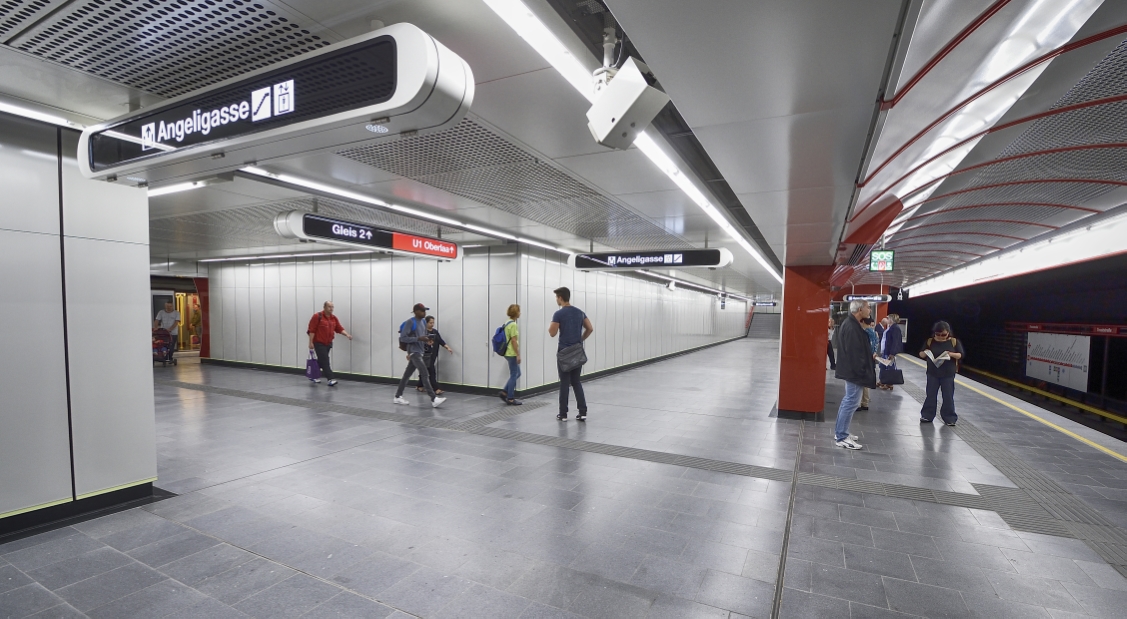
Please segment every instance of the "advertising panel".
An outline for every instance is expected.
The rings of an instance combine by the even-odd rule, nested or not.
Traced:
[[[1026,351],[1026,373],[1028,377],[1049,382],[1080,391],[1087,391],[1089,366],[1090,336],[1084,336],[1050,333],[1028,332],[1027,336]]]

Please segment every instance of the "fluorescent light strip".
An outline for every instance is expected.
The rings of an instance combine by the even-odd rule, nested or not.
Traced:
[[[220,258],[200,259],[195,262],[202,263],[222,262],[237,261],[250,261],[264,259],[297,258],[323,256],[330,256],[364,254],[378,253],[378,250],[360,250],[358,251],[324,252],[309,252],[299,253],[240,256]]]
[[[203,187],[207,183],[200,181],[182,183],[156,188],[151,188],[147,190],[148,197],[154,197],[176,193]]]
[[[19,106],[3,102],[0,102],[0,112],[11,114],[17,116],[68,128],[83,129],[84,125],[70,121],[62,117]]]
[[[548,244],[517,236],[487,227],[467,223],[443,216],[432,214],[425,211],[390,203],[367,195],[287,174],[272,173],[261,168],[251,166],[240,170],[253,175],[272,179],[284,183],[349,200],[392,210],[400,213],[497,238],[506,239],[540,247],[568,255],[574,252]]]
[[[1127,234],[1127,211],[1086,225],[1079,225],[1027,243],[998,252],[964,266],[906,286],[914,297],[920,296],[1054,268],[1123,253],[1126,247],[1123,240]]]
[[[640,268],[637,272],[648,276],[671,282],[715,294],[723,295],[730,298],[746,301],[751,300],[744,296],[712,288],[702,285],[664,275]]]
[[[567,48],[528,8],[521,0],[484,0],[486,4],[547,61],[582,95],[590,102],[594,102],[595,98],[591,72]],[[746,251],[780,283],[784,280],[772,264],[741,234],[731,224],[704,194],[657,144],[647,130],[636,138],[634,144],[722,229]]]

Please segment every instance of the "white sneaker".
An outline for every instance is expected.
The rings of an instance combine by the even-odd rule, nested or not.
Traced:
[[[310,379],[311,382],[315,383],[319,383],[322,381],[319,379]]]
[[[854,442],[853,437],[850,437],[843,440],[836,442],[836,446],[852,450],[858,450],[862,449],[862,445],[858,443]]]
[[[409,403],[410,402],[403,397],[402,396],[398,396],[393,399],[393,403],[398,404],[404,405],[408,405]]]
[[[336,386],[338,383],[338,381],[334,379],[333,380],[329,380],[327,384],[329,386]]]
[[[441,405],[441,404],[447,400],[447,399],[448,398],[439,396],[432,400],[432,407],[436,408]]]
[[[855,441],[859,439],[860,438],[856,435],[850,435],[848,436],[849,440]]]

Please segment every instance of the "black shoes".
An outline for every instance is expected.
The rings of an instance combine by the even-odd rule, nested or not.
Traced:
[[[920,421],[920,423],[932,423],[932,420],[921,418]]]
[[[947,426],[952,427],[956,427],[956,423],[954,422],[949,422],[951,423],[946,423]]]
[[[585,422],[587,417],[586,412],[581,412],[576,416],[576,421],[578,421]]]
[[[506,400],[506,404],[511,405],[522,405],[524,401],[515,398],[510,400]]]
[[[856,409],[856,412],[867,411],[870,409],[866,406],[861,406]]]
[[[557,414],[556,419],[559,421],[567,422],[568,418],[566,414]]]

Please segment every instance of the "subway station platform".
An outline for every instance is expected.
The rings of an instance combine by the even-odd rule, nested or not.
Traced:
[[[411,406],[392,405],[393,387],[343,382],[333,390],[292,375],[205,365],[155,368],[160,486],[179,497],[0,545],[0,616],[7,617],[566,617],[769,617],[779,603],[782,617],[1121,617],[1127,598],[1123,551],[1127,546],[1127,452],[1122,443],[964,378],[957,390],[959,427],[918,423],[924,373],[911,362],[901,363],[909,383],[892,392],[874,391],[869,411],[856,413],[852,428],[865,450],[852,452],[835,447],[830,439],[841,385],[827,372],[826,423],[797,422],[774,417],[778,341],[744,339],[587,383],[589,422],[556,422],[556,394],[533,396],[521,407],[505,407],[496,398],[455,394],[438,410],[410,389]],[[785,547],[785,587],[776,592]]]

